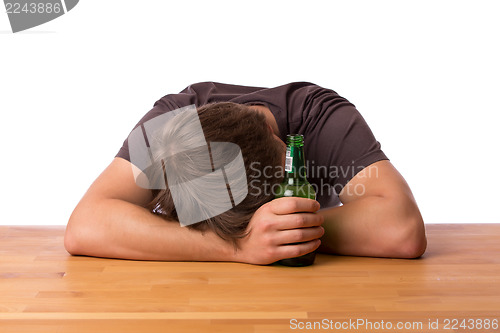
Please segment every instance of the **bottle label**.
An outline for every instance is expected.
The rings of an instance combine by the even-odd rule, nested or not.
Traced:
[[[285,171],[288,172],[292,172],[293,156],[290,147],[287,147],[286,153],[285,164]]]

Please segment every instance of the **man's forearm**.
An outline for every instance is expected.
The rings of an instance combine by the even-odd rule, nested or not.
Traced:
[[[425,230],[419,214],[400,206],[388,198],[377,196],[371,196],[349,202],[339,207],[320,210],[318,214],[323,215],[325,220],[323,226],[325,230],[320,251],[330,253],[346,255],[384,257],[411,258],[420,256],[425,249]]]
[[[231,261],[234,250],[231,244],[209,231],[203,233],[185,227],[181,227],[178,222],[169,222],[153,214],[144,208],[125,201],[114,199],[104,199],[97,201],[81,203],[70,219],[66,232],[65,245],[70,254],[142,260],[223,261]]]

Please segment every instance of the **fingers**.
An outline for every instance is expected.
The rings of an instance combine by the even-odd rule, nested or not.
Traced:
[[[320,209],[320,205],[317,201],[310,199],[306,198],[292,197],[284,197],[273,200],[269,203],[269,207],[272,213],[279,215],[290,214],[298,212],[315,212]]]
[[[248,227],[249,232],[246,237],[240,240],[240,256],[242,262],[261,264],[266,264],[275,262],[280,259],[296,257],[309,253],[317,249],[322,241],[318,240],[324,235],[324,230],[321,225],[323,222],[323,216],[315,213],[320,207],[318,202],[310,199],[293,197],[275,199],[261,206],[255,213],[251,219]]]
[[[321,227],[314,227],[312,228],[307,228],[295,229],[283,231],[278,234],[274,240],[277,245],[282,245],[298,243],[313,241],[318,239],[322,237],[324,233],[324,229]]]
[[[276,215],[276,216],[273,222],[276,230],[284,230],[300,228],[304,228],[321,226],[324,221],[324,217],[322,215],[311,213],[292,213],[294,214],[282,215]]]
[[[277,254],[281,259],[298,257],[306,254],[311,252],[315,250],[320,246],[321,242],[318,238],[315,240],[303,243],[290,245],[284,245],[277,248]]]

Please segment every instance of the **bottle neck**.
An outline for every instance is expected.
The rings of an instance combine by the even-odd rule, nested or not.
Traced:
[[[307,182],[306,173],[305,159],[303,145],[288,145],[286,153],[285,176],[285,181],[289,183],[302,182]]]

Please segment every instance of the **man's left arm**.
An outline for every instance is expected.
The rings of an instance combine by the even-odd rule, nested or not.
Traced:
[[[345,255],[400,258],[415,258],[421,256],[425,251],[427,244],[423,220],[415,200],[408,185],[402,176],[388,160],[383,160],[372,164],[365,168],[352,178],[342,190],[340,196],[343,206],[330,208],[318,211],[324,218],[323,226],[325,230],[319,251],[329,253]]]

